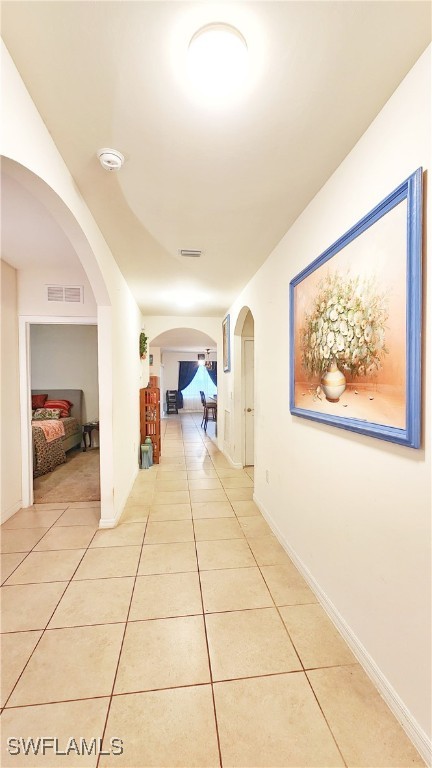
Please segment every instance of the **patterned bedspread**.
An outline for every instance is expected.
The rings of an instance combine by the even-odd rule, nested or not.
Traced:
[[[72,435],[76,432],[80,431],[79,423],[75,418],[71,417],[61,420],[64,427],[64,437],[59,437],[49,442],[47,442],[43,429],[34,422],[32,426],[34,454],[33,471],[33,476],[37,477],[52,471],[57,466],[66,462],[66,454],[63,445],[63,440]]]
[[[63,424],[65,430],[64,437],[66,438],[70,437],[74,433],[82,431],[79,423],[76,418],[72,417],[67,417],[69,418],[64,418],[60,420]]]
[[[42,429],[47,442],[49,443],[60,437],[60,438],[64,437],[65,433],[64,425],[60,419],[47,419],[42,421],[32,421],[32,427],[36,426]]]

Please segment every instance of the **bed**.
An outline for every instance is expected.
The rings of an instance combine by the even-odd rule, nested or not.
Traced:
[[[32,395],[47,394],[49,400],[69,400],[72,404],[69,417],[57,420],[63,425],[64,435],[60,437],[47,437],[41,424],[35,421],[32,422],[33,462],[33,476],[37,477],[52,471],[57,466],[66,462],[66,452],[81,445],[82,439],[82,417],[83,391],[74,389],[46,389],[32,389]]]

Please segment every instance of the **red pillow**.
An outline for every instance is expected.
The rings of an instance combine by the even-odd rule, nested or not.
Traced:
[[[33,394],[32,397],[32,409],[34,409],[43,408],[46,400],[47,400],[48,396],[47,394]]]
[[[70,410],[73,404],[69,401],[60,399],[56,400],[48,400],[44,403],[44,407],[53,409],[60,409],[60,418],[65,418],[70,416]]]

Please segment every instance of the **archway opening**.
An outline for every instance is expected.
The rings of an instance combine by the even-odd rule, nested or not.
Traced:
[[[22,165],[8,158],[2,158],[1,179],[3,190],[7,190],[7,204],[2,207],[3,244],[2,259],[15,271],[18,290],[16,317],[19,334],[17,349],[19,364],[18,382],[20,393],[19,412],[15,417],[20,434],[20,449],[16,457],[21,469],[20,500],[23,507],[30,506],[34,500],[38,502],[98,501],[102,498],[112,498],[112,477],[109,459],[104,463],[109,472],[99,473],[99,450],[96,464],[94,455],[89,457],[97,477],[98,491],[89,498],[69,496],[79,488],[63,482],[63,499],[58,498],[61,489],[53,482],[50,497],[41,498],[33,493],[33,481],[36,469],[32,420],[32,390],[42,390],[71,403],[69,417],[61,410],[60,419],[73,418],[77,423],[69,434],[72,424],[64,422],[64,455],[59,463],[38,466],[36,473],[42,479],[67,466],[72,453],[81,454],[84,423],[91,420],[95,422],[107,411],[106,394],[101,396],[100,381],[104,379],[103,366],[110,368],[110,358],[106,347],[106,329],[102,333],[105,343],[103,353],[100,357],[101,332],[97,311],[102,306],[109,308],[110,300],[103,276],[91,247],[75,216],[59,196],[44,180]],[[108,427],[102,449],[106,458],[112,453],[112,436]],[[88,364],[82,344],[83,335],[95,360],[93,367]],[[70,397],[61,398],[59,393],[71,391]],[[69,339],[77,337],[72,347]],[[66,366],[71,373],[68,380]]]
[[[218,375],[216,342],[211,336],[196,328],[175,327],[159,334],[151,340],[149,350],[149,381],[161,388],[161,418],[168,418],[173,414],[190,414],[202,421],[204,407],[201,392],[203,392],[205,400],[215,402],[217,398],[217,379]],[[209,437],[217,437],[217,421],[213,419],[206,424]],[[212,409],[212,415],[216,414],[218,409]]]

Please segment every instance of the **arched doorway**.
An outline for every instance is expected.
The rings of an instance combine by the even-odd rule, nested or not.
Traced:
[[[214,397],[217,393],[217,343],[210,335],[194,328],[177,327],[164,331],[151,339],[149,347],[149,380],[155,385],[159,386],[161,391],[161,419],[176,411],[168,407],[167,394],[182,391],[182,395],[178,397],[180,413],[198,413],[202,416],[202,404],[199,391],[204,390],[206,396]],[[216,423],[210,425],[209,433],[215,438],[217,434]],[[182,390],[181,381],[186,386]],[[207,362],[211,364],[208,371]]]
[[[178,348],[186,346],[195,348],[195,355],[205,352],[206,348],[213,348],[213,359],[222,360],[222,324],[220,319],[215,317],[175,316],[144,317],[144,327],[149,340],[149,352],[154,355],[152,368],[150,368],[148,355],[144,365],[147,366],[143,372],[143,380],[148,380],[152,373],[156,373],[155,364],[160,358],[161,345],[170,346]],[[224,387],[220,386],[223,382],[222,369],[222,364],[218,373],[217,407],[218,412],[217,431],[212,437],[220,450],[223,442]],[[158,366],[161,372],[160,381],[161,390],[167,390],[167,380],[165,367]]]
[[[97,326],[96,356],[99,369],[99,386],[96,378],[94,384],[95,403],[92,407],[104,427],[101,431],[100,449],[101,465],[100,480],[101,514],[111,518],[113,493],[112,470],[112,436],[110,412],[111,408],[109,387],[101,387],[101,382],[111,377],[111,357],[106,335],[110,322],[111,303],[106,285],[92,249],[77,219],[60,197],[45,181],[23,165],[11,159],[2,157],[2,182],[22,191],[15,198],[16,206],[2,212],[3,217],[8,216],[8,227],[26,227],[26,216],[34,216],[28,231],[39,231],[41,238],[41,260],[27,252],[24,262],[14,266],[23,273],[28,269],[30,277],[26,280],[21,280],[21,292],[18,312],[19,324],[19,360],[21,439],[21,452],[19,457],[21,469],[21,498],[23,508],[33,503],[33,461],[31,421],[31,387],[30,330],[34,327],[79,329],[79,326],[89,328]],[[91,303],[84,302],[76,311],[70,309],[73,305],[64,305],[70,312],[52,308],[60,305],[46,303],[50,298],[38,289],[49,287],[43,284],[58,283],[61,271],[69,268],[81,273],[87,286],[83,288],[82,295],[91,294]],[[44,263],[43,258],[43,233],[58,244],[60,256],[62,243],[65,250],[67,265],[59,257],[59,263]],[[28,304],[26,297],[30,296],[31,272],[33,268],[34,275],[32,300]],[[51,224],[48,233],[42,227]],[[85,406],[80,416],[86,416]],[[86,420],[95,417],[89,413]]]

